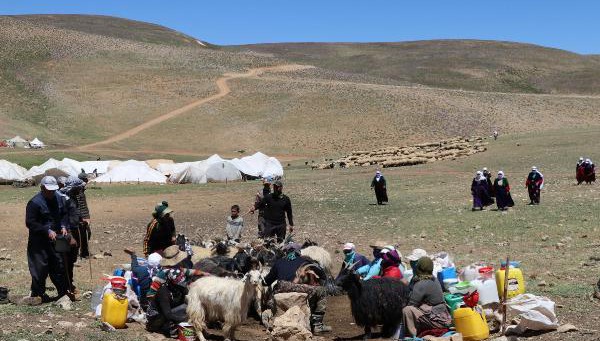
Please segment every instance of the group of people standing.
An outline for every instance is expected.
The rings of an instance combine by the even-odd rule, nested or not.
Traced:
[[[484,166],[483,170],[477,172],[471,183],[471,192],[473,199],[472,211],[483,210],[495,202],[499,211],[504,211],[515,205],[511,195],[511,188],[507,178],[502,170],[498,171],[497,175],[493,181],[491,173]],[[538,205],[540,202],[540,194],[544,184],[544,177],[539,171],[536,166],[533,166],[526,179],[525,184],[527,188],[530,201],[529,205]]]
[[[588,184],[595,182],[595,166],[593,162],[588,158],[584,160],[584,158],[580,157],[576,165],[576,176],[577,184],[579,185],[584,182]]]
[[[76,300],[77,289],[74,284],[74,265],[79,257],[84,258],[90,257],[88,243],[91,235],[90,224],[90,216],[85,193],[85,188],[88,178],[83,171],[79,176],[59,177],[45,176],[40,183],[40,191],[28,203],[26,207],[26,225],[28,232],[27,258],[30,274],[32,279],[28,304],[36,304],[50,302],[66,295],[72,300]],[[49,297],[46,292],[46,280],[49,276],[56,289],[58,296],[54,297]]]

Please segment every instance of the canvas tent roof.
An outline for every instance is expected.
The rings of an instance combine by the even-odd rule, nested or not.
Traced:
[[[104,174],[108,172],[111,161],[82,161],[84,162],[80,162],[80,168],[84,169],[85,172],[89,174],[93,173],[95,169],[96,170],[98,175],[99,174]]]
[[[173,164],[174,162],[173,160],[163,159],[150,159],[144,161],[152,168],[158,170],[158,165],[161,164]]]
[[[222,160],[224,161],[214,162],[208,165],[206,169],[206,182],[219,182],[238,181],[242,179],[240,171],[236,168],[234,164],[226,160]]]
[[[158,183],[166,183],[166,177],[158,171],[151,168],[145,162],[133,160],[129,160],[121,163],[106,173],[93,180],[93,181],[102,183],[117,182],[135,182]]]
[[[161,170],[165,171],[170,169],[171,173],[169,180],[170,182],[179,183],[192,183],[197,184],[211,182],[217,182],[236,181],[241,180],[241,174],[240,172],[233,162],[226,160],[216,154],[203,161],[175,164],[169,168],[169,165],[161,165]]]
[[[31,141],[28,143],[33,147],[43,147],[46,145],[43,142],[36,137]]]
[[[278,177],[283,176],[283,168],[280,162],[276,158],[268,156],[260,152],[258,152],[250,156],[244,157],[239,160],[235,159],[231,161],[238,167],[238,169],[248,175],[264,177]]]
[[[45,162],[41,165],[32,167],[23,177],[23,179],[31,179],[38,183],[44,176],[48,175],[56,177],[65,176],[67,177],[72,175],[77,176],[81,170],[76,168],[69,162],[65,162],[56,160],[52,158]]]
[[[205,183],[207,182],[206,173],[207,163],[205,161],[191,162],[180,164],[180,166],[176,169],[174,168],[172,173],[169,178],[169,181],[175,183],[195,183],[193,184]]]
[[[24,139],[17,135],[15,137],[8,140],[6,141],[13,143],[27,143],[28,141]]]
[[[22,179],[25,174],[27,170],[17,164],[10,162],[6,160],[0,160],[0,183],[8,183]]]

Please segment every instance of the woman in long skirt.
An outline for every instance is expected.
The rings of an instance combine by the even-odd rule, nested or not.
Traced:
[[[473,206],[472,210],[474,211],[477,209],[482,210],[486,207],[494,203],[494,199],[489,195],[487,180],[481,171],[478,171],[472,182],[471,189],[471,193],[473,197]]]
[[[494,181],[493,187],[496,194],[496,203],[499,211],[503,211],[508,209],[508,207],[514,207],[514,202],[511,196],[510,191],[510,186],[506,177],[505,176],[503,171],[499,171],[497,177]]]
[[[386,181],[381,172],[380,171],[376,171],[375,177],[373,179],[371,183],[371,188],[375,190],[375,193],[378,205],[382,205],[385,201],[386,204],[388,201],[387,190],[386,185]]]

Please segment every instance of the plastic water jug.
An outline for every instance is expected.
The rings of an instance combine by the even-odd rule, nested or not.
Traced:
[[[444,284],[444,280],[451,279],[456,279],[458,278],[455,267],[449,267],[443,269],[437,273],[437,278],[439,281],[443,289],[445,287]]]
[[[525,293],[525,282],[523,274],[520,268],[509,267],[508,272],[508,276],[507,297],[510,298],[517,296],[517,295]],[[503,297],[504,292],[505,274],[505,270],[506,269],[502,268],[496,272],[496,280],[497,292],[499,297]]]
[[[484,314],[470,308],[457,308],[453,314],[454,322],[457,332],[462,334],[464,341],[475,341],[484,340],[489,337],[489,330],[486,319]]]
[[[499,303],[499,297],[495,280],[487,278],[479,278],[471,282],[471,284],[479,293],[479,305],[484,306],[491,303]]]
[[[462,274],[462,280],[465,281],[472,281],[478,278],[479,274],[478,269],[478,267],[474,265],[471,265],[464,268]]]
[[[125,328],[127,318],[128,306],[128,298],[121,296],[119,296],[112,292],[106,292],[103,297],[101,313],[101,318],[102,322],[106,322],[118,329]]]

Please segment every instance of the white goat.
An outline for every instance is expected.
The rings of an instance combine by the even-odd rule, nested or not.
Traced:
[[[223,322],[223,332],[226,340],[234,340],[235,329],[246,320],[250,305],[254,302],[258,313],[261,314],[260,307],[260,301],[256,299],[256,294],[262,286],[262,276],[258,270],[252,270],[240,280],[216,277],[212,276],[200,278],[191,285],[187,298],[187,312],[190,323],[194,326],[198,338],[202,341],[206,340],[203,335],[207,322],[215,322],[219,321]]]
[[[322,247],[312,245],[314,246],[309,246],[301,250],[301,255],[314,261],[318,263],[321,268],[327,272],[325,273],[331,274],[332,266],[332,259],[330,253]]]

